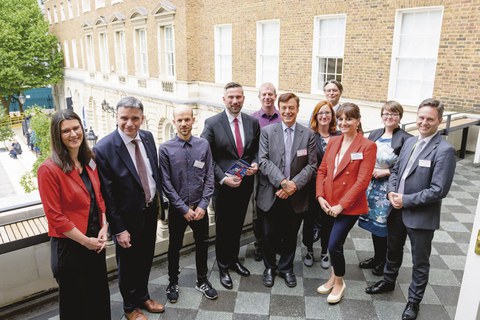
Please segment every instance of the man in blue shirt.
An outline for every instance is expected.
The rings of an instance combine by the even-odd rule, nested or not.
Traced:
[[[192,109],[188,105],[175,108],[173,123],[178,131],[176,137],[162,144],[159,149],[159,162],[163,186],[163,190],[169,201],[169,232],[168,267],[170,284],[167,288],[167,299],[174,304],[178,298],[179,252],[181,248],[186,227],[190,226],[193,231],[196,248],[196,262],[197,276],[196,289],[201,292],[209,299],[216,299],[218,294],[207,279],[208,269],[207,265],[209,224],[207,208],[214,189],[214,176],[211,151],[208,141],[202,138],[193,137],[191,133],[195,120]]]

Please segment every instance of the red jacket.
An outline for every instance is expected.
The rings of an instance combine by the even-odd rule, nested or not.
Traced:
[[[67,238],[63,233],[71,230],[75,227],[85,234],[87,230],[90,206],[90,194],[76,169],[68,173],[64,173],[51,159],[47,159],[38,169],[38,181],[39,191],[46,217],[48,221],[48,235],[52,237]],[[93,187],[99,211],[99,221],[101,225],[103,224],[102,215],[106,210],[104,201],[100,191],[100,184],[98,176],[98,169],[93,169],[88,165],[84,167],[87,171]]]
[[[336,137],[332,137],[327,146],[322,162],[317,171],[316,186],[316,198],[321,196],[332,206],[339,204],[344,208],[341,214],[350,215],[360,215],[368,212],[368,205],[366,197],[366,191],[371,179],[376,160],[376,151],[377,147],[375,143],[367,139],[359,132],[349,147],[338,166],[336,174],[333,174],[335,166],[335,159],[340,150],[344,135]]]

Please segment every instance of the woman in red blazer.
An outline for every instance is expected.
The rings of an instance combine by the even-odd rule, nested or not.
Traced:
[[[326,301],[332,304],[340,302],[346,288],[343,278],[345,273],[345,259],[343,253],[343,245],[348,234],[360,215],[369,211],[366,196],[366,191],[370,181],[375,164],[376,154],[376,144],[363,137],[360,119],[361,119],[359,107],[352,103],[345,103],[340,106],[336,114],[338,126],[343,135],[331,138],[321,164],[318,169],[316,183],[316,197],[322,209],[329,215],[335,217],[328,244],[328,250],[331,258],[332,272],[330,279],[318,288],[317,292],[323,294],[329,294]]]
[[[38,169],[38,182],[40,195],[49,227],[48,233],[51,238],[51,265],[53,274],[59,286],[59,299],[60,319],[111,319],[110,298],[106,268],[105,254],[108,226],[105,215],[105,204],[101,195],[98,174],[92,153],[84,138],[84,130],[79,116],[70,110],[62,110],[53,114],[51,122],[51,155]]]

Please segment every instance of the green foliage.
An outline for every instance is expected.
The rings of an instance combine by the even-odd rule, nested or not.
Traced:
[[[11,127],[9,115],[4,112],[3,108],[0,108],[0,141],[3,141],[5,149],[8,149],[6,143],[7,140],[11,139],[14,135],[14,133]]]
[[[0,99],[7,112],[12,96],[30,88],[34,88],[56,83],[63,78],[63,54],[58,49],[58,39],[47,31],[49,27],[42,14],[36,0],[1,0],[0,11]]]
[[[29,109],[25,112],[26,116],[31,115],[30,126],[36,134],[37,145],[41,152],[37,155],[37,159],[33,165],[32,170],[21,177],[20,183],[26,193],[32,192],[33,190],[37,189],[36,180],[38,168],[49,156],[50,152],[50,122],[51,122],[49,110],[42,109],[35,105],[33,108]]]

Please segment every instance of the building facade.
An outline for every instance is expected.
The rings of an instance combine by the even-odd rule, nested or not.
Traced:
[[[280,91],[293,91],[301,97],[300,119],[307,120],[315,103],[324,98],[322,87],[325,80],[335,78],[344,84],[343,101],[352,101],[364,107],[371,106],[375,109],[387,100],[396,100],[412,111],[424,98],[433,96],[445,102],[448,109],[463,111],[480,108],[479,72],[480,62],[480,30],[476,27],[480,17],[480,0],[424,0],[374,1],[284,1],[140,0],[46,0],[44,12],[65,56],[65,80],[55,88],[57,106],[65,107],[67,98],[71,98],[75,110],[84,114],[87,122],[101,137],[115,128],[114,114],[103,111],[107,105],[113,107],[122,96],[134,95],[144,101],[146,118],[145,128],[153,131],[159,143],[175,134],[171,126],[172,108],[182,103],[193,106],[197,121],[193,134],[200,134],[205,118],[221,110],[223,84],[232,80],[242,83],[246,90],[245,110],[255,111],[259,106],[256,88],[265,81],[273,82]],[[367,128],[380,125],[379,119],[366,124]]]

